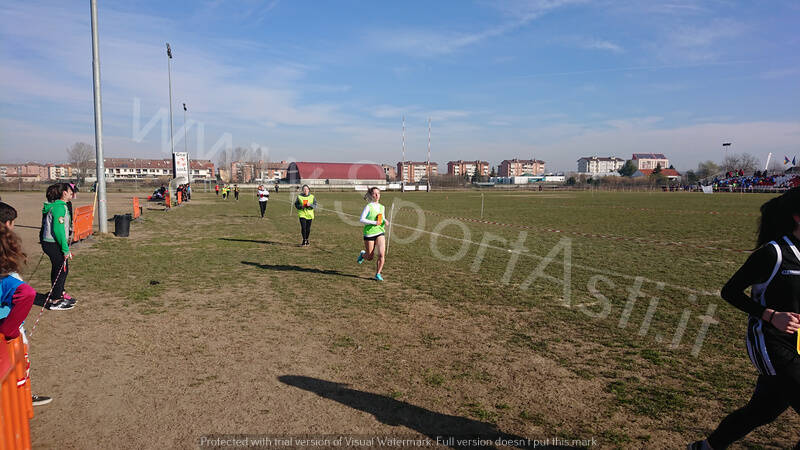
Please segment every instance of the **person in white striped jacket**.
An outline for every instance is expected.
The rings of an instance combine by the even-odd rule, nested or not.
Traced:
[[[800,327],[800,238],[800,187],[796,187],[762,205],[759,232],[757,242],[758,249],[753,252],[745,263],[722,288],[721,295],[726,301],[749,315],[746,338],[748,355],[759,374],[753,395],[746,405],[727,416],[707,439],[690,444],[689,450],[724,449],[756,428],[771,422],[790,407],[800,414],[800,339],[797,334]],[[743,291],[752,286],[751,296],[747,296]],[[794,448],[800,448],[799,441]]]

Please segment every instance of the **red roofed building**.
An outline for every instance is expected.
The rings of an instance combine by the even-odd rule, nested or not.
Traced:
[[[664,176],[671,180],[681,180],[681,174],[674,169],[662,169],[659,173]],[[640,169],[631,175],[632,178],[641,177],[648,177],[654,173],[654,169]]]
[[[670,166],[668,158],[664,154],[656,153],[636,153],[632,155],[632,161],[637,169],[654,169],[659,165],[663,170]]]
[[[342,163],[296,162],[290,162],[287,172],[287,177],[290,184],[353,184],[386,185],[386,175],[381,165],[376,164]]]

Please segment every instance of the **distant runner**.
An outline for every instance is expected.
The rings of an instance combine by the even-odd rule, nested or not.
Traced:
[[[259,185],[257,191],[258,201],[260,209],[261,218],[263,219],[264,217],[270,193],[263,185]]]

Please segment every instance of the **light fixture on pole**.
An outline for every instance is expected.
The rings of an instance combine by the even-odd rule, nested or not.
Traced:
[[[723,150],[725,150],[727,151],[732,144],[731,142],[723,142],[722,144]],[[727,160],[727,156],[728,154],[726,151],[726,157],[724,163],[726,165],[730,162]],[[729,170],[727,167],[725,169],[726,171]],[[730,170],[734,170],[734,168],[730,168]]]

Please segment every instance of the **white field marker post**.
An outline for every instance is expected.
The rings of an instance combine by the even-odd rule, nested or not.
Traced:
[[[393,219],[394,207],[395,206],[394,202],[393,202],[390,209],[390,212],[387,229],[387,239],[385,253],[388,254],[388,251],[390,242]]]
[[[484,193],[481,193],[481,213],[480,218],[483,219],[484,215]]]
[[[293,192],[291,197],[290,206],[290,212],[289,216],[291,217],[293,212],[294,204],[296,200],[296,193]]]

